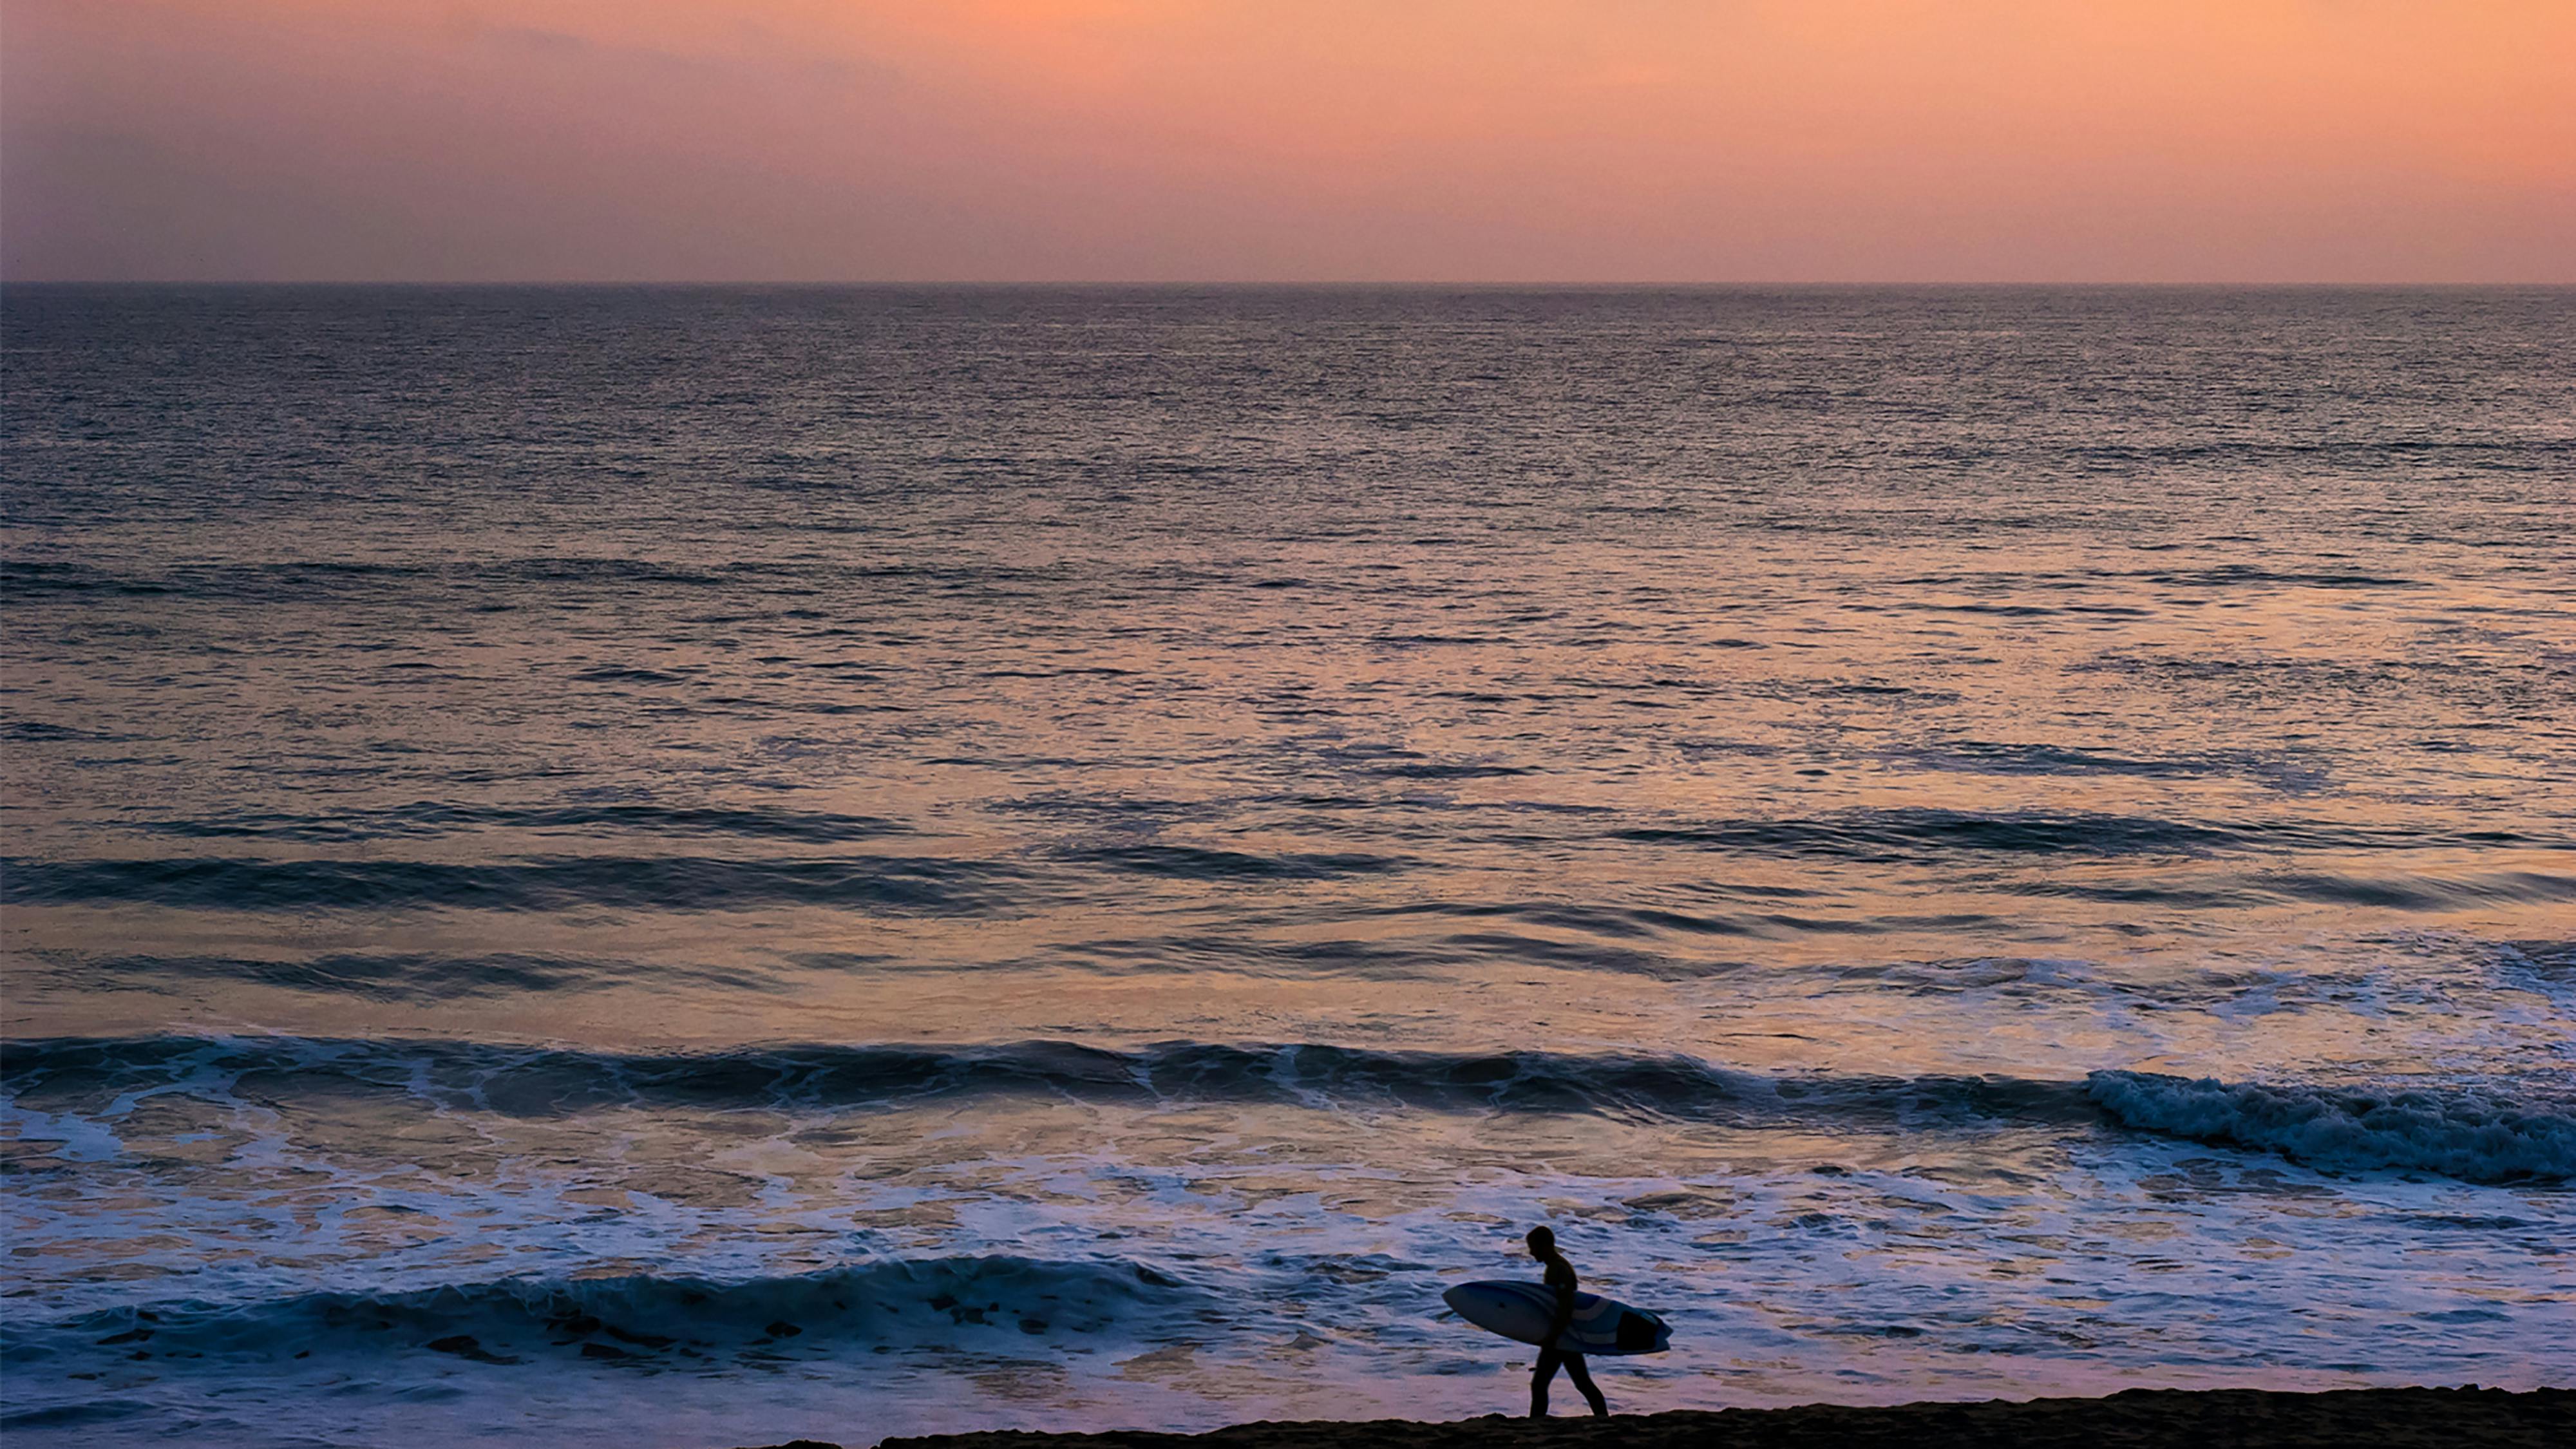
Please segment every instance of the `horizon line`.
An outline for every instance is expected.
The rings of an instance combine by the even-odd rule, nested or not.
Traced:
[[[1267,290],[1659,291],[1780,289],[1837,290],[2401,290],[2576,290],[2576,280],[2331,280],[2241,279],[2165,280],[1947,280],[1943,279],[1789,280],[1756,279],[1680,280],[1231,279],[859,278],[702,279],[684,278],[623,279],[245,278],[0,278],[0,288],[35,287],[142,288],[400,288],[425,290],[504,289],[932,289]]]

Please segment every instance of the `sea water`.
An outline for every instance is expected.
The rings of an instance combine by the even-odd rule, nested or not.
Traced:
[[[1458,1415],[1521,1408],[1526,1351],[1444,1316],[1447,1284],[1531,1273],[1519,1235],[1548,1222],[1589,1285],[1665,1315],[1672,1351],[1595,1365],[1620,1410],[2242,1386],[2576,1382],[2576,293],[2561,291],[7,290],[5,306],[5,1419],[9,1443],[723,1445],[989,1426],[1205,1426],[1260,1416]]]

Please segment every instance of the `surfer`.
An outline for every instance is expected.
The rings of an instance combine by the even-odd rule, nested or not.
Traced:
[[[1544,1284],[1554,1292],[1555,1310],[1533,1371],[1530,1417],[1547,1417],[1549,1387],[1560,1366],[1589,1404],[1594,1416],[1608,1416],[1607,1402],[1590,1377],[1584,1354],[1557,1348],[1558,1339],[1571,1325],[1575,1311],[1578,1276],[1568,1261],[1557,1251],[1552,1230],[1543,1225],[1532,1228],[1526,1236],[1529,1253],[1544,1266]]]

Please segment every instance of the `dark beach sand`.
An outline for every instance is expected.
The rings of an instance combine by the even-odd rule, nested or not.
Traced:
[[[2560,1449],[2576,1444],[2576,1390],[2550,1389],[2520,1393],[2474,1389],[2380,1389],[2326,1392],[2131,1390],[2107,1397],[1870,1407],[1812,1406],[1772,1410],[1683,1411],[1599,1420],[1564,1415],[1542,1423],[1498,1416],[1437,1424],[1403,1420],[1258,1422],[1196,1435],[1143,1432],[1080,1434],[1010,1431],[887,1439],[882,1449],[1327,1449],[1384,1445],[1415,1449],[1484,1449],[1496,1445],[1594,1446],[1647,1449],[1963,1449],[1967,1446],[2063,1446],[2067,1449],[2292,1449],[2387,1446],[2459,1449],[2489,1445]],[[777,1449],[838,1449],[816,1440]]]

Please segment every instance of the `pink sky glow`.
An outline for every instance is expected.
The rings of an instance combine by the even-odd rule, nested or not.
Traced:
[[[123,280],[2302,281],[2576,282],[2576,0],[766,0],[0,0],[0,276]]]

